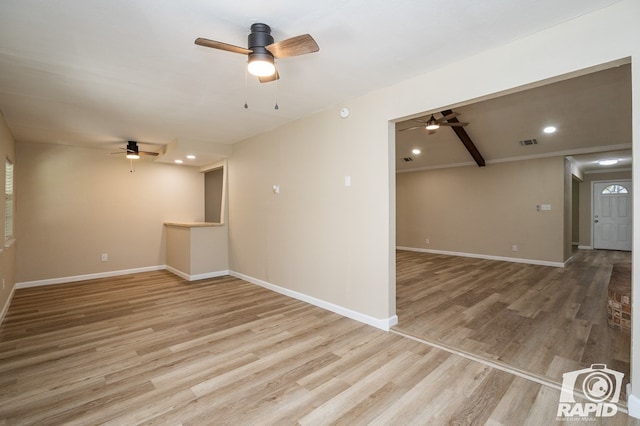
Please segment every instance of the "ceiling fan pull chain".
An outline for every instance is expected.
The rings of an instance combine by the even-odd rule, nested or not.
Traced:
[[[247,100],[248,96],[248,82],[247,84],[248,78],[248,74],[247,67],[245,67],[245,99],[244,108],[247,109],[248,109],[248,104]]]
[[[278,79],[275,80],[276,84],[275,100],[275,104],[274,108],[275,110],[279,110],[278,99]],[[276,71],[277,73],[277,68]]]
[[[133,161],[133,159],[130,159],[130,173],[134,173],[135,171],[135,167]]]

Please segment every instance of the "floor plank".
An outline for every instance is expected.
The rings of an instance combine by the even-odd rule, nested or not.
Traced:
[[[556,359],[564,359],[566,367],[587,368],[596,363],[602,363],[625,374],[625,386],[629,379],[630,353],[630,337],[606,326],[607,286],[613,263],[631,261],[631,254],[626,252],[595,250],[579,250],[574,253],[573,261],[564,268],[542,266],[405,251],[397,251],[397,311],[399,322],[395,329],[429,341],[435,342],[548,379],[560,385],[563,372],[572,371],[550,367]]]
[[[163,270],[108,279],[17,290],[0,332],[0,424],[202,425],[373,424],[520,424],[530,418],[545,419],[555,416],[559,392],[518,376],[393,333],[388,333],[234,278],[225,277],[189,283]],[[460,313],[480,318],[483,309],[473,307],[484,300],[469,286],[459,292]],[[480,305],[490,309],[502,308],[506,301],[494,297]],[[462,340],[465,333],[481,333],[482,327],[473,327],[447,334]],[[633,420],[619,412],[611,424],[635,424]],[[564,366],[561,358],[553,365]],[[427,290],[417,300],[427,297]]]

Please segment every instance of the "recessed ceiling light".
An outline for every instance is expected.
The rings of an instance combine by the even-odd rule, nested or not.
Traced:
[[[618,160],[616,159],[609,159],[607,160],[602,160],[598,161],[598,164],[603,166],[614,165],[618,163]]]
[[[186,158],[188,159],[192,159],[190,160],[196,159],[196,156],[194,155],[187,155]]]
[[[183,160],[177,159],[173,161],[177,164],[182,164],[183,162]]]
[[[421,150],[416,148],[417,149],[413,149],[412,152],[413,154],[417,154],[416,155],[421,153]]]
[[[552,126],[548,126],[543,129],[543,131],[544,133],[549,134],[556,132],[556,127]]]

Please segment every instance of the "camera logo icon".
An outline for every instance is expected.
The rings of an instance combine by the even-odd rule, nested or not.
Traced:
[[[583,417],[595,416],[608,417],[616,415],[624,374],[607,368],[605,364],[592,364],[590,368],[573,371],[563,374],[563,380],[557,415],[559,417],[572,417],[576,416]],[[576,390],[582,398],[588,402],[576,402]]]

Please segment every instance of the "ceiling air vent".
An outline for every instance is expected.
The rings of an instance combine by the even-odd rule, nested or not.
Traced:
[[[536,139],[529,139],[525,140],[521,140],[520,143],[520,144],[524,146],[537,145],[538,143]]]
[[[410,162],[414,160],[410,157],[404,157],[403,160],[405,162]]]

